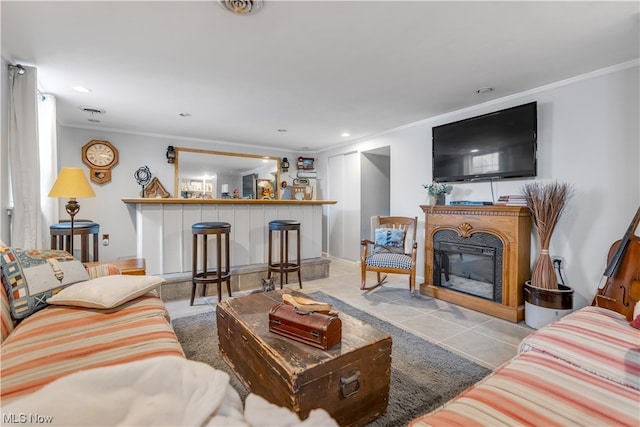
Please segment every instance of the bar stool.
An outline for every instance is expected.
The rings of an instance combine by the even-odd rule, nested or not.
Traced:
[[[73,235],[81,235],[81,262],[87,262],[92,261],[96,263],[99,259],[98,253],[99,249],[98,243],[100,226],[98,223],[92,222],[88,221],[75,221],[74,226]],[[71,222],[61,222],[50,226],[51,249],[60,249],[70,251],[71,245]],[[89,256],[89,236],[93,234],[93,260]]]
[[[293,220],[274,220],[269,222],[268,255],[268,278],[271,278],[272,272],[277,272],[280,276],[280,287],[282,290],[283,284],[283,273],[288,284],[288,273],[293,272],[297,272],[299,286],[302,290],[302,285],[300,267],[300,222]],[[289,240],[288,235],[289,231],[296,231],[297,235],[297,259],[296,263],[289,262]],[[279,262],[273,262],[272,237],[273,231],[280,232]]]
[[[203,284],[202,296],[205,296],[207,283],[217,283],[218,301],[222,300],[221,291],[221,283],[226,280],[228,294],[231,298],[231,286],[229,236],[231,228],[231,224],[224,222],[201,222],[192,225],[193,243],[192,291],[191,296],[190,305],[193,305],[197,284]],[[216,235],[216,263],[215,270],[208,270],[207,265],[207,235]],[[203,235],[202,244],[202,271],[197,272],[198,244],[198,236]],[[224,246],[225,262],[223,267],[222,263],[222,243],[223,235],[225,242]]]

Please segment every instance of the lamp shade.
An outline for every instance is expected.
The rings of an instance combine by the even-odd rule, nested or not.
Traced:
[[[55,182],[48,195],[50,197],[88,198],[95,197],[95,193],[84,174],[82,169],[65,167],[60,172]]]

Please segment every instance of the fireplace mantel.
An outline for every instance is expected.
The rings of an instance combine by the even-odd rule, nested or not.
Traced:
[[[420,285],[420,291],[424,294],[463,306],[514,322],[522,321],[524,317],[523,283],[530,278],[531,217],[529,209],[525,207],[496,205],[488,206],[428,206],[420,206],[425,214],[425,282]],[[460,238],[465,239],[477,233],[488,233],[498,238],[503,244],[502,287],[502,302],[495,302],[442,287],[434,284],[434,235],[441,230],[453,230]]]

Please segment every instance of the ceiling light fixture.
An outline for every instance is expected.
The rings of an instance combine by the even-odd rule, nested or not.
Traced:
[[[492,92],[494,89],[491,87],[485,87],[478,89],[476,92],[479,94],[483,94]]]
[[[78,108],[83,111],[90,114],[91,116],[88,120],[89,122],[96,123],[100,123],[101,121],[97,119],[96,120],[96,115],[101,115],[106,113],[106,111],[102,109],[96,107],[86,106],[79,106]]]
[[[74,90],[81,93],[90,93],[91,91],[91,90],[83,86],[77,86],[73,87]]]
[[[345,132],[340,135],[343,137],[349,137],[351,136],[350,133],[346,132]]]
[[[235,14],[242,15],[247,15],[252,14],[257,12],[263,8],[263,0],[218,0],[218,2],[222,8]]]
[[[96,107],[86,106],[79,106],[78,108],[83,111],[89,113],[93,115],[98,114],[105,114],[106,112],[107,111]]]

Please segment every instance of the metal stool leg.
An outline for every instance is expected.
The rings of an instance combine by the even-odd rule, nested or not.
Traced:
[[[207,261],[208,257],[208,235],[204,234],[206,235],[203,235],[202,252],[202,267],[203,277],[207,279],[208,271]],[[207,283],[205,282],[203,285],[202,294],[203,298],[206,294]]]
[[[222,233],[216,236],[216,246],[217,250],[216,257],[217,262],[216,269],[216,281],[218,296],[219,303],[222,299],[221,291],[222,277],[222,264],[221,266],[222,258]]]
[[[225,233],[225,270],[227,286],[228,296],[230,297],[232,296],[231,289],[230,262],[230,243],[229,241],[230,235]]]
[[[298,276],[299,288],[302,289],[301,270],[301,247],[300,234],[300,230],[298,227],[297,232],[297,262],[298,268],[297,272]]]
[[[192,262],[192,289],[190,302],[190,306],[193,306],[195,296],[196,288],[196,283],[195,279],[197,272],[197,251],[198,235],[194,233],[193,237],[193,241]]]

